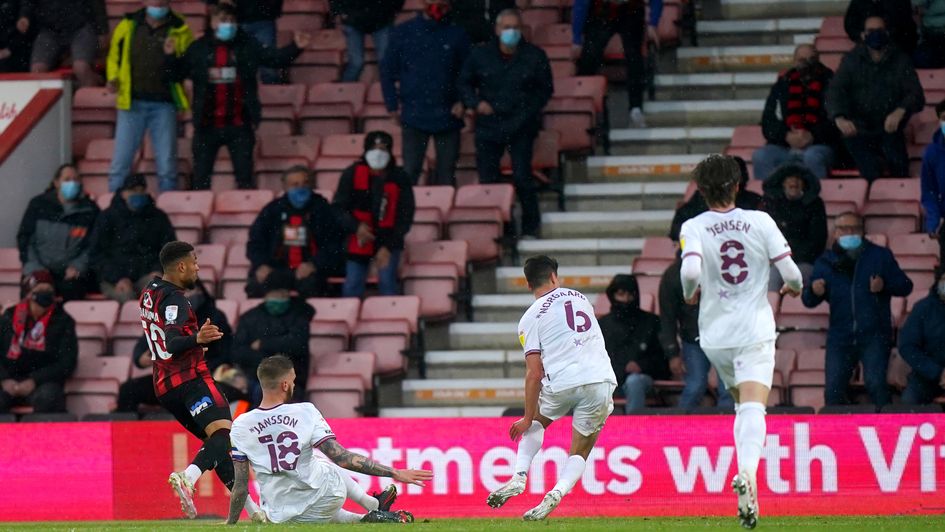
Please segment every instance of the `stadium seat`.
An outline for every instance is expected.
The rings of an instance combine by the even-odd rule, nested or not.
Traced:
[[[589,150],[593,148],[595,131],[602,124],[607,88],[607,80],[602,76],[555,78],[555,94],[544,110],[543,123],[546,130],[558,131],[562,134],[560,149],[566,152]]]
[[[401,276],[405,294],[418,296],[420,300],[420,317],[429,320],[437,320],[452,319],[458,312],[458,301],[469,302],[467,275],[468,243],[462,240],[407,244],[407,262]]]
[[[174,227],[178,239],[194,244],[202,243],[205,228],[209,217],[213,209],[214,195],[213,191],[168,191],[157,197],[157,207],[167,213]]]
[[[796,349],[795,370],[825,370],[826,350],[822,348]]]
[[[632,268],[632,272],[636,275],[642,275],[661,276],[671,264],[676,260],[672,258],[663,258],[639,256],[633,259]]]
[[[212,243],[227,245],[248,240],[248,230],[262,208],[274,199],[274,193],[270,190],[234,190],[217,193],[214,204],[214,211],[208,222],[209,240]]]
[[[928,271],[905,271],[906,275],[913,281],[913,291],[925,292],[937,282],[934,272]]]
[[[827,330],[829,322],[829,305],[823,303],[812,309],[805,307],[800,298],[792,297],[785,297],[781,303],[778,319],[778,327],[783,329],[806,330]]]
[[[787,385],[790,375],[796,368],[796,351],[788,349],[778,349],[775,354],[775,364],[774,379],[768,403],[769,406],[775,406],[788,402]]]
[[[789,330],[787,331],[780,331],[776,343],[776,347],[780,349],[802,349],[816,347],[824,347],[826,344],[826,331],[819,331]]]
[[[361,302],[358,298],[311,298],[306,301],[315,309],[315,315],[310,325],[310,338],[309,345],[310,355],[314,357],[321,354],[346,351],[350,343],[350,337],[357,324],[360,310]]]
[[[839,53],[844,54],[853,49],[856,44],[845,35],[841,37],[828,37],[816,36],[814,44],[819,53]]]
[[[115,301],[69,301],[64,304],[64,310],[76,321],[76,333],[78,340],[80,358],[100,355],[107,352],[107,342],[113,326],[117,320],[119,309],[119,303]]]
[[[552,24],[546,24],[536,27],[532,33],[531,43],[542,48],[553,47],[566,47],[570,49],[572,42],[572,25],[569,23],[556,23]]]
[[[195,247],[200,273],[199,275],[205,287],[211,296],[216,296],[217,292],[217,283],[222,277],[224,270],[227,250],[226,246],[219,244],[200,244]]]
[[[293,166],[301,166],[312,169],[317,159],[321,143],[320,138],[315,136],[267,136],[260,137],[259,148],[259,157],[256,161],[255,170],[258,188],[272,191],[277,195],[282,193],[283,189],[281,179],[284,171]]]
[[[363,404],[363,388],[361,377],[356,375],[348,376],[314,374],[309,376],[307,385],[308,395],[308,400],[313,403],[326,418],[352,418],[360,416],[358,410]]]
[[[932,271],[939,263],[939,243],[924,233],[907,234],[897,235],[889,241],[889,247],[900,266],[903,270]]]
[[[850,179],[829,179],[821,180],[821,197],[825,204],[827,216],[834,217],[846,211],[861,212],[866,201],[869,184],[865,179],[858,178]]]
[[[308,85],[317,83],[332,82],[336,81],[339,77],[344,59],[344,53],[346,46],[345,37],[340,29],[329,30],[325,29],[313,33],[311,45],[293,62],[289,69],[291,82]],[[292,38],[289,33],[288,40]]]
[[[354,350],[373,352],[377,355],[377,373],[384,375],[405,373],[407,366],[407,359],[403,353],[412,347],[412,336],[418,332],[418,319],[420,307],[420,299],[416,296],[376,296],[365,299],[362,305],[358,323],[353,331],[352,338]]]
[[[921,214],[920,199],[921,195],[920,180],[916,178],[881,178],[874,181],[871,185],[867,203],[862,214],[866,217],[865,227],[867,233],[880,232],[887,234],[903,234],[918,231]]]
[[[214,303],[217,309],[224,314],[229,325],[235,330],[236,326],[239,314],[239,303],[235,301],[223,299],[215,299]]]
[[[760,125],[742,125],[734,128],[734,132],[729,144],[729,148],[743,149],[745,148],[754,150],[765,145],[766,141],[763,135],[762,130]]]
[[[824,404],[824,398],[825,376],[823,370],[798,370],[791,373],[789,383],[789,392],[791,400],[791,404],[795,406],[804,406],[811,407],[818,411]]]
[[[78,417],[91,413],[102,414],[110,412],[115,409],[119,385],[128,378],[131,362],[130,356],[114,356],[110,357],[80,357],[72,377],[66,381],[64,389],[66,396],[67,410]]]
[[[844,16],[829,16],[823,18],[818,34],[818,36],[829,37],[846,37],[846,33],[844,27]]]
[[[939,103],[945,96],[945,69],[917,69],[916,72],[918,76],[925,93],[927,103]]]
[[[108,91],[105,87],[84,87],[78,89],[73,96],[72,105],[72,153],[76,156],[86,153],[87,145],[94,139],[109,139],[113,137],[115,132],[116,110],[116,96]]]
[[[322,138],[320,153],[314,167],[314,172],[316,180],[316,188],[330,191],[335,194],[342,171],[361,158],[364,152],[364,144],[365,134],[353,134],[351,135],[329,135]]]
[[[374,389],[374,380],[376,361],[376,355],[371,352],[337,352],[321,354],[313,357],[311,367],[315,374],[326,376],[358,376],[361,380],[362,390],[367,391]]]
[[[84,156],[77,164],[77,172],[83,177],[83,190],[94,197],[108,192],[108,176],[114,149],[114,141],[110,138],[97,138],[88,142],[85,147]],[[141,153],[136,153],[132,162],[133,168],[137,163]]]
[[[111,342],[110,353],[116,357],[130,357],[136,343],[143,333],[139,304],[137,300],[125,301],[121,306],[120,311],[110,337]]]
[[[903,390],[906,386],[908,382],[908,377],[911,372],[911,368],[907,362],[902,358],[898,350],[894,348],[892,351],[887,369],[887,383],[898,390]]]
[[[414,186],[415,211],[413,223],[405,238],[406,242],[428,242],[441,239],[442,227],[452,206],[455,193],[455,188],[451,186]]]
[[[469,185],[461,187],[456,191],[454,206],[447,217],[447,232],[450,240],[466,240],[469,244],[469,260],[475,262],[493,261],[499,258],[500,248],[497,241],[504,233],[504,224],[511,222],[511,211],[514,198],[514,188],[509,184],[489,184],[487,185]]]
[[[672,240],[666,237],[658,236],[649,236],[644,239],[641,256],[649,258],[664,258],[675,259],[677,250],[676,245]]]
[[[247,282],[251,264],[246,256],[246,248],[245,243],[233,243],[228,247],[226,263],[221,280],[220,292],[224,298],[228,300],[241,301],[246,299],[244,288]]]
[[[305,99],[306,89],[305,85],[299,84],[280,85],[276,84],[260,84],[259,89],[262,117],[257,133],[264,138],[270,136],[285,136],[292,135],[296,130],[297,118]]]
[[[0,307],[4,308],[19,301],[20,299],[22,268],[19,257],[19,250],[16,248],[0,248]]]
[[[311,135],[351,134],[355,132],[356,118],[360,115],[365,102],[366,86],[358,81],[353,83],[317,83],[309,87],[305,103],[299,112],[300,128],[303,133]]]

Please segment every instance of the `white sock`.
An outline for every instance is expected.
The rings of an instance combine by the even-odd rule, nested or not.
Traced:
[[[341,523],[346,524],[359,522],[364,516],[363,514],[358,514],[344,510],[345,509],[339,509],[329,522],[334,523]]]
[[[576,455],[570,455],[563,470],[559,477],[557,482],[553,489],[558,491],[563,495],[567,495],[581,478],[585,469],[586,462],[583,457]]]
[[[183,472],[184,475],[188,480],[191,484],[196,484],[197,480],[201,477],[202,473],[199,467],[191,463]]]
[[[260,507],[256,504],[251,495],[248,495],[244,504],[244,508],[248,515],[251,517],[256,513],[260,511]]]
[[[746,402],[740,404],[737,410],[734,428],[734,433],[739,471],[749,473],[752,479],[756,478],[757,471],[766,435],[765,405],[758,402]]]
[[[378,510],[379,501],[375,498],[367,493],[350,475],[347,471],[333,463],[332,466],[337,468],[345,484],[347,493],[347,498],[353,501],[368,511]]]
[[[533,458],[542,447],[544,434],[544,428],[539,421],[533,421],[531,427],[523,434],[518,447],[514,473],[519,474],[527,475]]]

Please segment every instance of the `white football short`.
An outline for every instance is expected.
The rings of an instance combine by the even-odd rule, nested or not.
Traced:
[[[553,393],[541,391],[539,401],[539,413],[543,416],[554,421],[566,415],[569,411],[573,410],[573,417],[572,424],[573,428],[586,437],[600,431],[614,408],[613,395],[616,385],[608,382],[601,382],[583,385]]]
[[[721,349],[702,348],[708,359],[716,369],[719,377],[727,388],[732,388],[743,382],[753,381],[761,383],[771,388],[775,363],[775,341],[771,340],[747,346]]]
[[[338,472],[329,468],[330,472],[323,477],[323,483],[320,490],[298,490],[298,497],[306,500],[297,506],[305,508],[301,513],[288,520],[288,522],[299,523],[329,523],[345,503],[347,496],[346,485]],[[309,503],[307,507],[304,506],[305,502]]]

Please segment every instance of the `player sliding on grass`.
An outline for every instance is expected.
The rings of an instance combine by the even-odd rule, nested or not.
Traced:
[[[776,266],[785,282],[780,292],[795,297],[802,291],[802,275],[792,259],[789,245],[774,221],[765,212],[744,210],[734,207],[739,185],[740,171],[738,163],[729,156],[713,155],[701,162],[693,172],[693,177],[710,210],[684,223],[680,235],[682,254],[681,278],[685,297],[690,304],[700,302],[699,317],[700,345],[735,399],[736,409],[734,436],[737,454],[738,472],[731,484],[738,497],[738,515],[743,528],[755,528],[758,517],[756,474],[766,436],[765,407],[773,379],[776,332],[773,314],[767,299],[767,288],[771,263]]]
[[[542,520],[558,506],[563,496],[569,493],[583,474],[588,456],[613,408],[613,393],[616,387],[616,379],[591,302],[580,292],[560,287],[557,275],[558,262],[546,256],[537,256],[526,260],[523,273],[536,299],[519,322],[519,333],[526,360],[525,395],[525,416],[510,427],[510,435],[513,441],[520,439],[513,478],[509,482],[489,495],[487,502],[492,508],[500,508],[509,498],[523,493],[530,464],[542,446],[545,428],[573,409],[572,440],[569,456],[556,484],[539,505],[524,514],[524,520]]]
[[[262,360],[256,372],[264,395],[259,407],[236,418],[231,431],[232,453],[236,478],[232,491],[228,524],[236,524],[248,495],[249,468],[251,464],[259,483],[261,504],[269,520],[274,523],[293,522],[324,523],[387,522],[409,523],[414,517],[406,511],[391,512],[390,507],[396,497],[396,488],[392,484],[378,496],[370,496],[341,468],[374,476],[391,477],[396,481],[423,486],[425,481],[432,479],[432,472],[423,470],[401,470],[379,464],[366,457],[347,450],[336,441],[335,436],[319,411],[310,403],[286,404],[293,396],[296,377],[292,362],[286,356],[276,355]],[[342,506],[348,497],[370,512],[365,515],[342,510]],[[317,458],[312,451],[318,448],[335,463]]]

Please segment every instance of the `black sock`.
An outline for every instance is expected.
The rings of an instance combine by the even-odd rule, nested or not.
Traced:
[[[229,464],[231,483],[233,476],[232,462],[229,456],[230,444],[230,429],[217,429],[205,442],[192,461],[193,465],[197,466],[203,472],[217,468],[220,464],[225,463]]]
[[[232,490],[234,484],[235,476],[233,464],[231,458],[227,455],[224,459],[218,462],[214,470],[215,474],[228,490]]]

